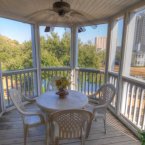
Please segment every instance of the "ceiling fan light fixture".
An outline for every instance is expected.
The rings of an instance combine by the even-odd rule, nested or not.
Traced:
[[[83,27],[79,27],[78,29],[78,33],[85,32],[87,30]]]
[[[53,5],[53,10],[58,13],[58,15],[63,17],[64,15],[70,11],[70,4],[66,2],[63,2],[62,0],[58,2],[55,2]]]
[[[46,26],[44,31],[46,32],[50,32],[50,29],[52,29],[48,26]]]

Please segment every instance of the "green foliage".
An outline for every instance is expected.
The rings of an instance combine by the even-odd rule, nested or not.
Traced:
[[[70,48],[71,42],[70,33],[67,32],[60,38],[57,33],[52,32],[49,36],[45,37],[41,36],[40,40],[41,56],[41,67],[58,66],[69,66],[70,62]],[[22,44],[16,41],[0,35],[0,60],[3,64],[3,70],[13,70],[20,69],[29,68],[33,66],[32,57],[32,42],[30,41],[23,42]],[[99,69],[104,63],[104,51],[96,51],[96,49],[94,45],[90,42],[83,44],[79,39],[79,66],[81,67],[90,68],[94,68]]]
[[[22,46],[26,44],[20,45],[17,41],[6,38],[8,37],[0,36],[0,62],[4,63],[2,64],[3,68],[1,69],[5,70],[9,70],[22,69],[26,66],[30,66],[30,64],[26,64],[29,62],[27,61],[32,61],[32,57],[28,57],[29,51],[33,51],[32,50],[25,46]]]
[[[102,65],[104,62],[104,51],[102,50],[100,51],[96,51],[95,45],[94,45],[90,42],[89,42],[86,44],[80,43],[79,46],[79,65],[80,67],[89,68],[94,68],[99,69]]]
[[[145,145],[145,132],[139,130],[139,132],[138,130],[140,140],[142,144],[140,145]]]

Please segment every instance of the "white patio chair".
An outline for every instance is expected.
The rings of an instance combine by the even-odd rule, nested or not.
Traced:
[[[57,145],[59,144],[59,140],[65,139],[80,138],[81,138],[81,145],[84,145],[86,135],[90,128],[93,117],[93,114],[91,112],[84,110],[80,110],[77,109],[73,110],[66,110],[60,111],[53,113],[52,114],[50,117],[50,131],[51,142],[53,145]]]
[[[13,103],[17,109],[20,114],[21,114],[23,122],[24,132],[24,145],[26,145],[28,130],[31,127],[35,127],[39,125],[41,125],[45,123],[43,115],[39,112],[29,112],[25,110],[22,100],[22,98],[18,90],[14,89],[10,89],[9,91],[10,97]]]
[[[109,84],[105,84],[100,87],[100,88],[95,94],[88,96],[89,100],[89,103],[90,104],[86,105],[85,110],[91,111],[94,115],[94,118],[97,122],[97,119],[101,118],[102,120],[103,118],[104,124],[104,129],[106,134],[106,114],[108,105],[111,103],[115,95],[116,90],[114,86],[115,85]]]
[[[60,78],[61,77],[54,76],[49,80],[47,88],[47,91],[56,91],[57,89],[56,85],[55,84],[55,80]]]

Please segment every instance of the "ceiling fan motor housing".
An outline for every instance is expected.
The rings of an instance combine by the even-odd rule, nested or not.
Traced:
[[[59,16],[63,16],[70,11],[70,4],[66,3],[67,2],[59,1],[61,2],[56,2],[53,4],[53,8],[55,12],[57,12]]]

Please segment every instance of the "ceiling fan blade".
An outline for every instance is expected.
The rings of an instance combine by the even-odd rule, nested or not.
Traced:
[[[84,20],[84,19],[90,21],[88,20],[93,20],[95,18],[90,15],[84,12],[82,12],[71,9],[69,13],[70,16],[75,16],[80,18]]]
[[[71,9],[69,13],[67,13],[71,16],[78,15],[83,16],[83,14],[77,11]]]
[[[37,11],[36,11],[32,13],[29,15],[25,16],[26,19],[30,19],[34,17],[42,14],[51,12],[56,13],[53,9],[45,9]]]

